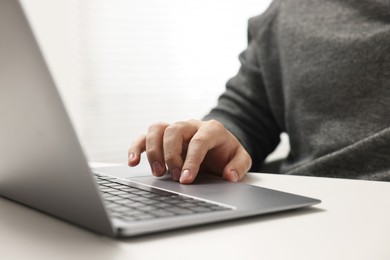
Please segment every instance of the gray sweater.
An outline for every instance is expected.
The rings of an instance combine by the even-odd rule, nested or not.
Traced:
[[[248,33],[249,42],[246,50],[240,54],[241,67],[237,75],[228,81],[226,91],[221,96],[217,105],[204,119],[218,119],[238,138],[250,154],[253,161],[252,171],[259,171],[265,157],[275,149],[279,142],[280,133],[285,132],[289,135],[291,150],[281,167],[281,173],[289,174],[349,178],[390,181],[390,0],[275,0],[262,15],[250,19]]]

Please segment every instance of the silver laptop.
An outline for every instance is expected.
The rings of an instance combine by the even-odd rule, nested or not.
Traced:
[[[96,173],[90,169],[74,130],[22,8],[18,0],[0,0],[0,138],[0,195],[4,197],[92,231],[109,236],[118,237],[133,236],[173,229],[306,207],[320,202],[319,200],[239,183],[230,183],[219,178],[202,173],[193,185],[184,185],[171,181],[169,177],[158,178],[151,176],[124,179],[114,177],[116,171],[126,171],[127,168],[106,169]]]

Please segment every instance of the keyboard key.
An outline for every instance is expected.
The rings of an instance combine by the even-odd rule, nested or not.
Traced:
[[[166,208],[166,210],[175,214],[176,215],[183,215],[193,213],[193,211],[186,209],[178,207],[168,207],[170,208]]]
[[[210,212],[210,208],[199,206],[195,206],[197,207],[192,207],[191,210],[193,210],[195,212],[200,212],[198,213],[206,212]]]
[[[181,215],[204,213],[230,209],[220,205],[173,193],[152,188],[143,189],[125,184],[121,180],[100,174],[95,176],[100,187],[104,201],[111,217],[121,219],[127,221],[136,221],[147,220],[155,218],[163,218]]]
[[[174,213],[166,211],[167,210],[160,209],[158,210],[152,211],[151,213],[156,216],[159,217],[170,217],[175,215]]]

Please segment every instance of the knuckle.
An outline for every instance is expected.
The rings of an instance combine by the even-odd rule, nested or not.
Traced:
[[[170,125],[166,127],[166,132],[181,133],[185,132],[186,131],[192,127],[192,126],[196,125],[199,120],[197,120],[191,119],[193,120],[181,121],[175,122],[175,123]]]
[[[163,122],[157,122],[152,124],[151,124],[148,129],[148,132],[153,132],[158,131],[162,129],[165,129],[168,125],[167,123]]]
[[[186,123],[193,125],[197,125],[202,121],[195,119],[188,119],[190,120],[186,121]]]
[[[214,119],[212,119],[206,122],[206,124],[210,127],[214,129],[224,129],[224,126],[218,121]]]
[[[199,146],[204,146],[208,143],[208,139],[206,135],[199,135],[197,136],[192,138],[190,144],[192,146],[196,146],[201,147]]]
[[[160,149],[159,149],[156,147],[148,147],[146,151],[148,155],[159,155],[161,153]]]
[[[201,162],[202,161],[200,161],[196,158],[186,158],[186,159],[185,163],[187,168],[198,168],[200,166]]]
[[[177,155],[173,153],[167,153],[166,155],[165,153],[164,159],[165,157],[165,162],[168,164],[173,164],[177,162],[178,160],[179,158],[180,160],[180,156]]]
[[[183,130],[183,125],[180,123],[177,123],[170,125],[165,128],[164,134],[167,135],[175,135],[179,133]]]

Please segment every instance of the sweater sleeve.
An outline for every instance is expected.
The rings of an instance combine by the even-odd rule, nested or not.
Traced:
[[[251,171],[258,171],[267,155],[273,151],[280,141],[280,130],[272,113],[263,80],[261,70],[256,53],[257,51],[256,35],[254,35],[256,31],[251,28],[251,22],[249,22],[248,37],[248,48],[240,54],[239,58],[241,65],[237,75],[229,80],[227,83],[225,92],[220,96],[217,106],[211,110],[209,114],[205,116],[204,120],[214,119],[220,121],[232,134],[236,136],[251,156],[253,162]]]

